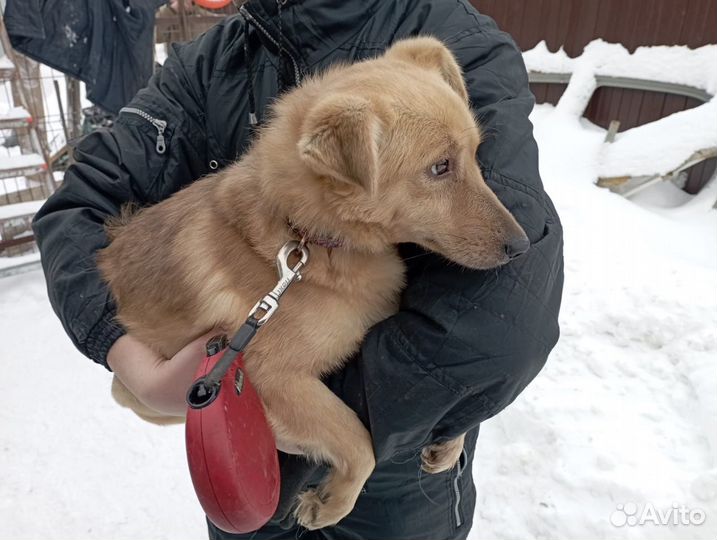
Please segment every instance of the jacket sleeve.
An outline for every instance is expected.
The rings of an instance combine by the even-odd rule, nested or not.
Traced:
[[[440,36],[455,53],[464,71],[472,105],[485,137],[477,156],[488,184],[523,226],[532,243],[527,253],[509,264],[494,271],[468,271],[412,246],[404,246],[405,258],[409,265],[408,285],[403,294],[399,313],[375,326],[364,339],[359,360],[327,382],[358,413],[371,430],[377,460],[386,460],[403,451],[412,452],[428,443],[453,438],[496,414],[513,401],[541,369],[559,336],[558,317],[563,282],[562,231],[558,216],[543,189],[538,170],[537,148],[528,117],[534,103],[521,54],[509,36],[497,29],[491,20],[474,12],[476,27],[453,38]]]
[[[186,184],[208,172],[203,111],[213,52],[219,47],[221,26],[190,44],[174,45],[164,65],[128,106],[167,123],[164,134],[166,149],[158,147],[158,128],[138,113],[121,113],[111,129],[94,132],[81,139],[74,149],[75,163],[67,170],[62,185],[47,201],[35,217],[33,227],[40,250],[51,304],[76,347],[95,362],[105,365],[108,349],[125,331],[114,321],[115,307],[110,294],[96,268],[95,253],[107,244],[103,223],[111,216],[116,216],[125,203],[151,204],[166,198]]]

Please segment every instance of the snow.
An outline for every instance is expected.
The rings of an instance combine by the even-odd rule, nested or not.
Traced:
[[[565,115],[547,104],[537,107],[532,117],[541,151],[541,170],[547,189],[556,203],[565,228],[566,282],[561,318],[562,336],[545,369],[512,406],[483,426],[473,469],[479,493],[475,527],[470,539],[487,538],[516,539],[540,538],[563,539],[714,539],[717,534],[717,387],[717,212],[711,208],[717,198],[715,181],[697,197],[681,196],[677,208],[642,206],[594,186],[604,130]],[[630,503],[668,510],[674,503],[704,510],[708,518],[702,526],[613,526],[609,520],[618,505]]]
[[[554,53],[549,51],[546,42],[542,41],[532,49],[523,53],[526,66],[530,71],[550,73],[574,73],[580,66],[591,65],[597,75],[633,78],[673,83],[700,88],[713,95],[717,94],[717,45],[707,45],[694,49],[684,46],[662,46],[638,47],[632,55],[622,44],[610,43],[597,39],[586,46],[581,56],[571,59],[562,48]]]
[[[597,85],[596,75],[626,77],[676,83],[703,89],[714,95],[717,91],[717,45],[707,45],[694,50],[683,46],[639,47],[632,55],[621,44],[610,44],[598,39],[590,43],[579,58],[569,58],[563,49],[550,53],[544,41],[523,55],[530,71],[571,74],[570,82],[555,108],[569,117],[578,117],[584,112]],[[613,143],[606,143],[601,152],[598,173],[600,177],[663,175],[678,167],[699,150],[717,147],[717,97],[693,109],[678,112],[660,120],[619,133]]]
[[[30,117],[29,113],[24,108],[20,107],[13,107],[7,111],[0,113],[0,121],[5,120],[14,120],[25,119]]]
[[[44,160],[42,156],[38,154],[18,154],[16,155],[6,155],[0,157],[0,170],[33,167],[44,165]]]
[[[158,43],[160,44],[155,44],[154,53],[154,61],[158,64],[163,65],[167,58],[167,44],[163,43]]]
[[[39,200],[35,201],[24,202],[6,205],[0,205],[0,220],[30,215],[35,215],[45,201],[43,200]]]
[[[717,147],[717,97],[707,103],[698,107],[676,113],[656,121],[617,134],[615,142],[605,145],[599,171],[599,176],[608,177],[627,175],[666,174],[686,161],[695,151]]]
[[[39,252],[32,252],[24,255],[9,257],[0,256],[0,278],[10,269],[16,270],[19,267],[23,267],[32,263],[36,263],[40,261],[40,256]]]
[[[560,108],[541,105],[532,116],[541,153],[541,173],[562,218],[565,230],[566,283],[561,317],[562,337],[546,366],[531,386],[505,411],[483,425],[473,468],[478,494],[472,540],[577,539],[711,540],[717,536],[717,301],[717,181],[690,197],[666,183],[628,200],[595,186],[603,158],[605,131]],[[4,372],[0,380],[0,538],[205,539],[205,523],[186,470],[182,427],[149,426],[114,404],[110,397],[110,374],[77,354],[50,308],[40,270],[0,279],[0,355]],[[706,512],[704,525],[614,526],[610,521],[619,505],[632,504],[668,510],[675,504]],[[655,152],[672,152],[671,147],[655,147]]]

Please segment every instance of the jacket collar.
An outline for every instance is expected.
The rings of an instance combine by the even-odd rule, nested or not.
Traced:
[[[287,55],[294,60],[302,74],[357,34],[372,17],[376,10],[380,0],[349,1],[323,0],[249,0],[241,7],[252,18],[251,22],[258,30],[264,46],[277,55],[281,35],[283,34],[283,47]],[[279,20],[279,12],[281,12],[281,24]]]

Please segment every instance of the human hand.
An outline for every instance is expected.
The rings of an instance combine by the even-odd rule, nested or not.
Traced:
[[[191,342],[168,360],[128,333],[119,338],[109,350],[107,360],[109,366],[118,378],[137,399],[150,409],[169,416],[184,416],[187,407],[185,399],[187,391],[193,382],[197,368],[205,356],[205,344],[218,331],[212,331]]]
[[[120,337],[109,350],[107,360],[109,366],[124,385],[142,404],[159,413],[170,416],[184,416],[187,408],[186,393],[195,379],[196,370],[206,353],[205,347],[208,340],[222,331],[214,330],[191,342],[169,359],[164,358],[149,347],[129,334]],[[275,435],[277,449],[288,454],[302,454],[301,450],[296,444]]]

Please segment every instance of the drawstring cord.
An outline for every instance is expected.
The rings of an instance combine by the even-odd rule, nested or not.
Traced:
[[[256,106],[254,90],[255,83],[252,65],[252,59],[250,51],[249,39],[250,25],[249,20],[245,17],[243,17],[244,25],[244,57],[247,75],[249,110],[249,122],[252,127],[256,126],[258,123],[256,112]]]
[[[253,61],[251,47],[249,41],[249,34],[251,30],[251,22],[248,12],[242,12],[243,7],[240,0],[234,0],[234,3],[242,16],[244,33],[244,58],[246,67],[248,90],[247,94],[249,103],[249,121],[252,128],[259,124],[257,113],[257,108],[255,92],[255,86],[256,82],[253,67]],[[277,10],[277,15],[278,41],[268,36],[277,45],[278,53],[277,87],[280,94],[285,87],[284,72],[288,55],[285,45],[285,38],[283,32],[283,7],[287,0],[276,0]],[[291,59],[294,64],[294,85],[300,84],[300,68],[292,56]]]
[[[283,23],[282,12],[283,0],[276,0],[278,21],[278,39],[279,45],[278,49],[279,67],[277,80],[278,92],[280,93],[284,87],[283,73],[284,67],[284,46]],[[299,81],[295,81],[297,85]]]

